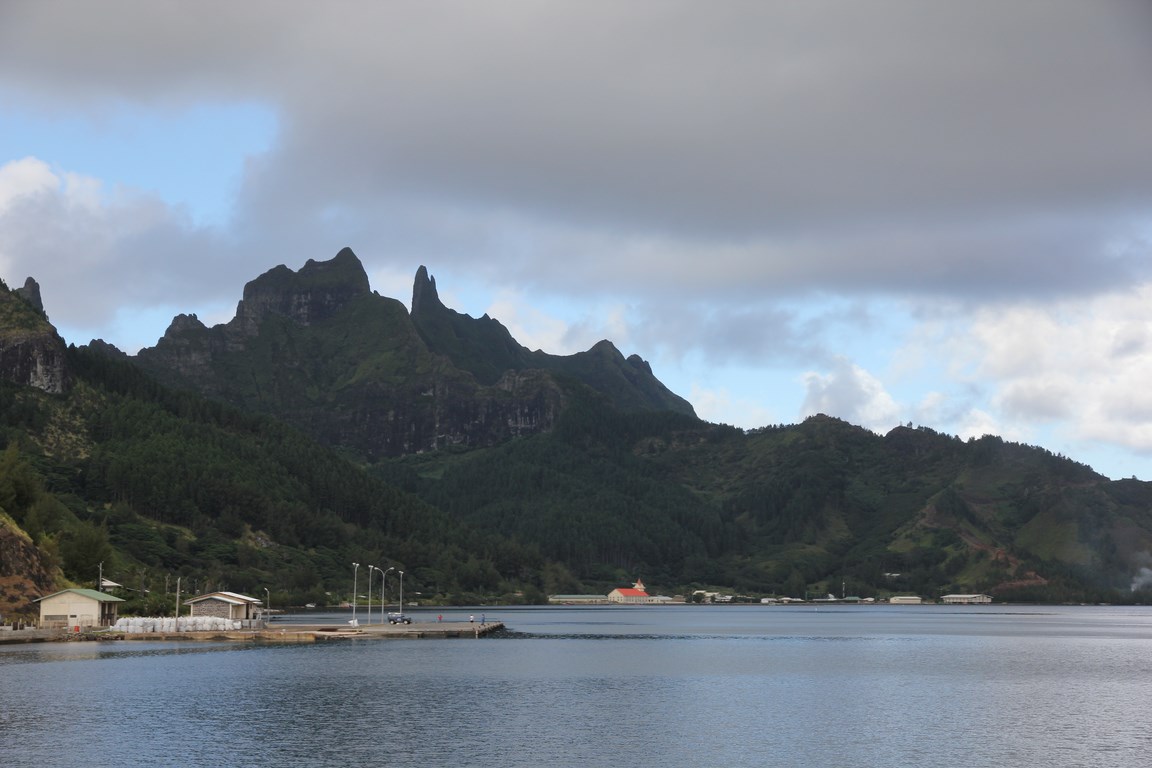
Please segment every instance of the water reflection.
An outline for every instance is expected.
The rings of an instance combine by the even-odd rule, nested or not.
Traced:
[[[61,662],[194,654],[241,650],[246,647],[235,643],[211,642],[87,641],[83,642],[56,642],[0,647],[0,667],[6,664]]]

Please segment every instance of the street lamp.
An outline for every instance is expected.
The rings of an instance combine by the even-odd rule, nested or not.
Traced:
[[[349,623],[354,627],[358,626],[356,615],[357,580],[357,576],[359,564],[358,562],[354,562],[354,583],[352,607],[353,608],[351,621]]]
[[[367,566],[368,570],[368,593],[367,624],[371,626],[371,612],[372,608],[371,606],[372,578],[374,570],[376,570],[375,566],[371,564]]]
[[[267,588],[265,588],[267,598],[265,612],[265,616],[264,623],[266,629],[268,625],[269,617],[271,611],[270,590]]]
[[[399,608],[399,614],[403,617],[403,587],[404,571],[400,570],[398,572],[400,576]]]
[[[381,615],[381,624],[385,623],[385,618],[384,614],[385,610],[386,595],[385,588],[386,576],[388,572],[395,570],[395,567],[390,567],[382,573],[381,602],[382,602]]]

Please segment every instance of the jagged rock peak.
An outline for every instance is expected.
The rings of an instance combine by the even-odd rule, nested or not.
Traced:
[[[23,287],[15,289],[14,293],[22,297],[34,308],[40,313],[46,316],[41,296],[40,287],[35,279],[30,276],[26,280]]]
[[[303,279],[314,279],[318,277],[343,281],[347,280],[351,284],[362,285],[367,291],[368,287],[368,278],[361,262],[354,252],[350,247],[344,247],[332,259],[325,261],[308,260],[298,273],[299,277]]]
[[[634,354],[627,358],[627,362],[636,368],[650,375],[654,375],[651,367],[649,363],[638,355]]]
[[[177,333],[190,330],[201,330],[207,327],[200,321],[195,313],[190,314],[180,314],[174,317],[165,334],[166,335]]]
[[[68,390],[72,381],[67,365],[65,344],[48,321],[42,310],[37,308],[25,292],[29,287],[27,283],[25,288],[9,291],[5,285],[0,291],[0,379],[22,386],[31,386],[57,395]],[[31,280],[35,300],[39,299],[38,286]]]
[[[354,299],[371,293],[368,277],[360,260],[350,248],[344,247],[333,259],[326,261],[309,260],[297,273],[281,264],[245,285],[243,298],[237,308],[236,319],[247,334],[254,334],[263,318],[269,314],[278,314],[289,318],[303,325],[310,325],[330,317]]]
[[[434,277],[430,276],[426,267],[422,264],[418,269],[414,280],[411,309],[411,314],[415,316],[424,308],[432,309],[443,306],[439,298]]]
[[[89,351],[102,356],[114,359],[123,360],[127,360],[129,356],[113,344],[109,343],[102,339],[93,339],[85,346]]]
[[[623,356],[619,351],[617,347],[608,339],[602,339],[592,346],[588,351],[588,353],[608,358],[614,359],[618,358],[623,360]]]

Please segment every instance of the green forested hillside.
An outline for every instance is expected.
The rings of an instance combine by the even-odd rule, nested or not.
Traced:
[[[950,591],[986,591],[1002,599],[1069,600],[1133,600],[1132,584],[1152,547],[1152,520],[1146,483],[1108,481],[1084,466],[1037,448],[1007,443],[994,436],[965,442],[922,428],[900,427],[883,437],[830,417],[814,417],[801,424],[768,428],[749,433],[672,414],[620,414],[590,401],[569,411],[554,432],[467,454],[406,457],[384,468],[390,478],[469,523],[535,543],[546,557],[562,561],[577,579],[607,586],[641,574],[649,584],[731,588],[750,595],[822,596],[827,592],[869,597],[909,592],[931,597]]]
[[[967,441],[908,425],[881,436],[826,415],[748,432],[700,421],[635,357],[625,359],[607,342],[579,355],[560,359],[521,348],[496,320],[467,318],[442,306],[425,271],[418,275],[413,321],[399,302],[370,294],[359,260],[348,250],[330,262],[310,262],[296,274],[282,266],[249,283],[234,321],[208,330],[193,316],[179,316],[157,348],[132,360],[103,345],[66,349],[40,308],[0,287],[0,612],[67,582],[92,584],[98,572],[135,590],[140,607],[166,611],[176,577],[190,590],[270,591],[275,604],[340,602],[350,597],[352,562],[405,569],[407,592],[427,601],[543,600],[547,593],[604,592],[639,578],[666,595],[718,589],[753,596],[887,595],[982,591],[1003,600],[1122,601],[1152,600],[1152,483],[1111,481],[1068,459],[991,436]]]
[[[67,396],[51,396],[30,387],[2,386],[4,460],[0,465],[0,505],[39,545],[47,560],[72,582],[92,584],[102,561],[105,576],[132,588],[160,594],[180,576],[196,590],[227,589],[258,594],[268,587],[277,603],[331,603],[350,598],[353,562],[406,569],[406,592],[456,600],[521,591],[536,596],[543,562],[536,551],[460,524],[438,510],[370,476],[356,465],[269,417],[248,415],[192,395],[165,390],[131,365],[72,348],[69,357],[77,383]]]

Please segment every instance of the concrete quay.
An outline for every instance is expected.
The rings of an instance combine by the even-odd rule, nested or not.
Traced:
[[[362,624],[356,627],[345,625],[277,625],[273,623],[269,628],[255,632],[259,637],[257,641],[274,642],[304,642],[308,640],[292,640],[292,636],[303,635],[311,636],[313,641],[375,639],[425,639],[480,638],[506,629],[504,622],[423,622],[410,624]]]
[[[91,630],[80,633],[70,633],[57,630],[25,630],[5,633],[0,638],[0,644],[81,641],[161,641],[240,642],[278,644],[307,644],[339,640],[480,638],[506,629],[504,622],[425,622],[409,624],[360,625],[356,627],[345,625],[317,625],[273,624],[267,629],[224,631],[180,632],[153,632],[131,633],[103,630]]]

